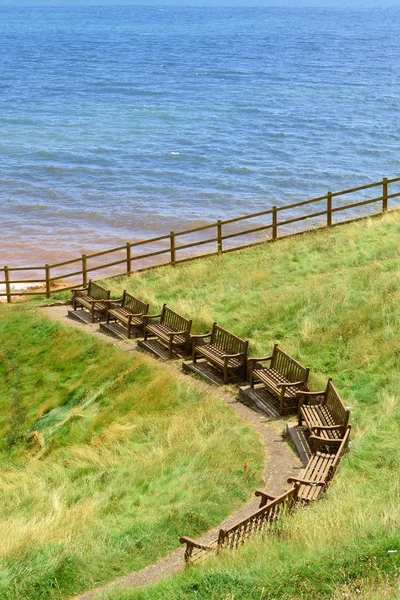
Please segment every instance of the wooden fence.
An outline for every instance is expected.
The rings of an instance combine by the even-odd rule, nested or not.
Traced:
[[[119,274],[123,275],[156,267],[176,264],[204,256],[210,256],[270,241],[274,242],[279,238],[310,230],[309,226],[302,229],[295,226],[299,222],[313,220],[312,228],[330,227],[336,225],[335,215],[342,211],[352,211],[350,217],[341,220],[342,223],[370,216],[381,214],[388,210],[389,200],[400,197],[400,192],[389,193],[389,185],[400,182],[400,178],[386,179],[378,182],[338,192],[329,192],[323,196],[283,206],[275,206],[267,210],[230,219],[195,228],[122,245],[118,247],[91,254],[84,254],[78,258],[62,262],[31,267],[0,267],[0,284],[6,289],[0,295],[7,297],[7,302],[11,302],[13,296],[44,295],[50,299],[55,282],[70,280],[71,285],[62,289],[69,289],[87,285],[88,280],[96,271],[106,277],[105,271],[120,265],[125,265]],[[375,189],[379,188],[379,195],[372,198],[351,201],[347,204],[341,204],[342,197]],[[378,206],[378,210],[366,216],[360,208],[368,205]],[[193,255],[193,250],[206,245],[212,248],[209,252]],[[234,240],[240,236],[245,236],[244,243],[232,247]],[[257,227],[246,228],[243,224],[252,219],[263,222],[252,223]],[[249,241],[253,235],[270,235],[254,242]],[[114,254],[115,261],[103,262],[104,257]],[[185,236],[196,236],[195,241],[180,241]],[[136,253],[146,246],[150,247],[151,252]],[[25,279],[26,272],[34,275],[32,279]],[[306,207],[305,214],[297,214],[302,207]],[[72,268],[70,272],[60,272],[64,267]],[[144,262],[150,260],[152,264],[148,267],[143,266]],[[15,289],[16,285],[23,285],[25,289]],[[284,230],[283,236],[278,234]],[[161,262],[156,262],[162,256]]]

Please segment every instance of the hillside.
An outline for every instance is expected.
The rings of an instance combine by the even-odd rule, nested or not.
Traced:
[[[28,600],[65,598],[150,564],[176,547],[182,531],[197,535],[218,524],[235,509],[242,506],[262,480],[263,451],[257,435],[240,421],[231,410],[214,397],[201,392],[186,378],[142,356],[133,357],[119,349],[51,321],[29,306],[0,306],[0,599],[5,600]]]
[[[166,600],[175,599],[272,600],[362,598],[399,598],[398,583],[400,544],[400,274],[399,262],[400,212],[394,212],[379,219],[372,219],[247,250],[106,282],[117,296],[125,288],[158,309],[165,301],[172,308],[194,319],[194,329],[200,333],[209,330],[214,321],[251,341],[250,354],[267,355],[275,341],[302,362],[312,367],[312,389],[324,388],[328,376],[332,376],[346,404],[352,406],[353,442],[337,478],[323,501],[288,520],[284,536],[272,540],[254,541],[239,552],[231,552],[146,591],[118,592],[110,597],[114,599]]]

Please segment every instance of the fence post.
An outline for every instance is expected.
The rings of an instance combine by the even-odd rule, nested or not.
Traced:
[[[84,253],[82,256],[82,279],[83,287],[86,287],[87,285],[87,257]]]
[[[217,222],[217,234],[218,242],[217,240],[218,250],[218,254],[222,253],[223,252],[222,239],[222,222],[223,221],[219,220]]]
[[[11,303],[11,289],[9,272],[9,268],[6,266],[4,266],[5,283],[6,289],[7,303]]]
[[[172,266],[175,266],[176,260],[175,238],[175,234],[174,232],[170,232],[170,247],[171,259],[170,261]]]
[[[277,207],[273,205],[272,222],[272,241],[276,241],[278,237],[278,214]]]
[[[327,225],[329,228],[332,224],[332,193],[330,190],[327,195]]]
[[[387,178],[383,178],[383,186],[382,205],[382,212],[386,212],[388,208],[388,180]]]
[[[126,244],[127,262],[127,274],[129,275],[131,272],[131,263],[132,259],[131,254],[131,245],[128,241]]]
[[[219,532],[217,544],[217,547],[224,547],[225,543],[226,536],[225,534],[225,530],[221,529],[220,528]]]
[[[50,298],[51,297],[50,290],[50,267],[47,263],[45,266],[46,288],[46,298]]]

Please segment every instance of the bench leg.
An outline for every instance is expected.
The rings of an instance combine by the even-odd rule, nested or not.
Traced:
[[[253,389],[254,387],[254,380],[253,371],[254,370],[250,369],[249,379],[250,387],[251,388]]]
[[[144,326],[144,331],[143,329],[144,337],[144,341],[148,340],[147,339],[148,334],[147,327],[148,326]]]
[[[184,555],[184,559],[187,566],[188,565],[190,564],[190,560],[194,549],[192,545],[188,544],[187,543]]]
[[[170,339],[169,344],[169,357],[171,360],[173,356],[172,343],[172,339]]]
[[[193,343],[192,350],[192,360],[193,364],[195,364],[197,360],[197,356],[195,343]]]
[[[93,304],[91,311],[91,319],[93,324],[95,321],[95,315],[94,317],[95,309]]]
[[[228,376],[228,368],[226,367],[224,367],[224,384],[228,384],[229,377]]]
[[[279,410],[281,417],[284,413],[284,395],[282,392],[279,399],[280,403],[280,410]]]
[[[303,418],[302,414],[301,409],[299,409],[298,414],[298,426],[302,426]]]
[[[253,362],[251,362],[248,364],[247,365],[245,361],[245,365],[246,369],[249,379],[250,388],[254,389],[254,382],[255,384],[254,377],[254,366]]]
[[[247,365],[245,361],[242,368],[242,376],[244,381],[246,381],[247,377]]]

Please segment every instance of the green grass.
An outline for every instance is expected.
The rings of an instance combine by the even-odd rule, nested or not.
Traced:
[[[251,542],[241,552],[232,552],[147,591],[118,592],[113,598],[164,600],[176,599],[269,600],[318,599],[400,597],[396,579],[399,574],[400,530],[400,212],[394,212],[381,219],[373,219],[239,252],[107,282],[115,295],[126,289],[151,304],[154,311],[164,303],[194,320],[194,330],[200,333],[208,331],[214,321],[250,341],[250,354],[268,355],[275,341],[304,364],[312,367],[312,389],[324,389],[328,375],[333,379],[346,404],[352,407],[353,439],[351,449],[325,499],[310,509],[299,511],[288,521],[285,536],[278,539]]]
[[[258,437],[235,417],[231,410],[213,397],[199,392],[193,381],[145,357],[132,357],[117,348],[47,319],[30,306],[0,307],[0,599],[8,600],[62,599],[145,566],[177,547],[180,534],[197,535],[218,523],[250,497],[261,476],[263,453]]]

